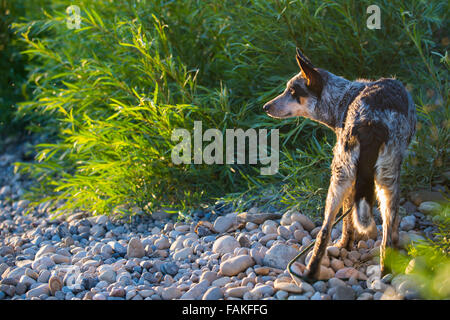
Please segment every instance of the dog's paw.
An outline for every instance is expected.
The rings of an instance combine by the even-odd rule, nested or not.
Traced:
[[[340,249],[345,248],[345,249],[349,249],[350,246],[353,247],[353,244],[350,245],[350,241],[346,240],[339,239],[341,240],[339,240],[331,246],[336,247]]]
[[[303,272],[302,276],[302,280],[306,282],[311,284],[317,281],[317,278],[309,269],[305,269]]]
[[[380,278],[382,278],[387,275],[392,273],[392,271],[389,267],[381,265],[380,268]]]

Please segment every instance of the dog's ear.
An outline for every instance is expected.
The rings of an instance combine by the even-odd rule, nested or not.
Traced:
[[[321,76],[319,72],[315,68],[309,59],[301,52],[299,48],[296,48],[296,59],[299,66],[306,81],[307,87],[312,91],[319,97],[320,97],[323,87],[323,81]]]

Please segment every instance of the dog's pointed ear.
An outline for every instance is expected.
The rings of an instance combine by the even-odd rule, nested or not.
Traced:
[[[319,72],[315,68],[309,59],[301,52],[299,48],[296,48],[296,59],[304,77],[307,81],[306,82],[308,88],[313,91],[316,95],[320,97],[323,87],[323,80]]]

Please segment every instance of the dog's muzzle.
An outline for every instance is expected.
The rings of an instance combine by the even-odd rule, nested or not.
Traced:
[[[268,102],[270,103],[266,103],[263,107],[263,110],[267,113],[269,112],[273,105],[271,104],[273,103]]]

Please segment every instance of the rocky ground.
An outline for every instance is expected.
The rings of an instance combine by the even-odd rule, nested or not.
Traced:
[[[292,279],[286,269],[287,263],[318,234],[320,221],[314,222],[298,211],[266,213],[254,208],[243,214],[236,214],[230,207],[218,205],[214,214],[201,212],[190,222],[174,222],[163,210],[152,217],[134,216],[131,223],[102,216],[89,217],[82,213],[63,218],[50,219],[56,209],[47,202],[25,214],[30,204],[22,198],[28,180],[13,171],[13,163],[23,159],[25,152],[25,144],[9,148],[0,155],[0,299],[93,300],[214,299],[341,300],[415,299],[421,298],[417,285],[406,275],[388,275],[380,279],[378,260],[380,240],[359,241],[352,251],[330,246],[324,259],[320,280],[312,284]],[[402,245],[433,234],[435,228],[428,214],[440,205],[433,201],[440,200],[437,186],[434,192],[413,192],[408,200],[402,199],[402,215],[400,239]],[[341,229],[337,228],[332,231],[332,241],[339,238]],[[299,273],[305,261],[304,256],[295,267]],[[379,226],[379,211],[376,219]]]

